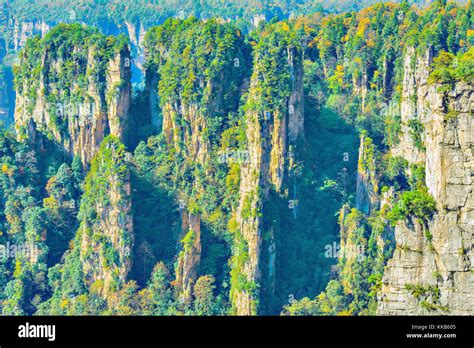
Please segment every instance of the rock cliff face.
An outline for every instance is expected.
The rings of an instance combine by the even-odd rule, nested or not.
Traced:
[[[292,47],[288,47],[287,50],[289,66],[290,66],[291,86],[291,91],[288,103],[288,137],[291,144],[295,143],[299,137],[304,137],[304,104],[303,81],[303,65],[301,61],[302,57],[300,57],[296,49]]]
[[[192,298],[192,293],[193,285],[197,278],[197,267],[200,263],[201,257],[201,219],[199,215],[188,213],[184,210],[182,212],[182,225],[180,239],[183,244],[183,248],[179,255],[177,265],[175,287],[178,298],[184,303],[189,304]]]
[[[6,39],[3,30],[6,26],[8,22],[6,7],[0,7],[0,28],[2,28],[0,31],[0,122],[3,124],[8,124],[10,120],[9,118],[14,100],[12,100],[11,89],[12,75],[9,67],[4,66],[3,63],[4,59],[8,52]]]
[[[64,13],[62,17],[54,20],[25,20],[22,18],[18,18],[13,14],[9,13],[9,7],[3,8],[5,20],[5,30],[9,32],[9,39],[7,43],[7,49],[17,51],[23,48],[28,38],[31,38],[37,35],[43,37],[55,26],[60,23],[69,23],[77,21],[73,13]],[[86,18],[84,22],[86,25],[97,26],[106,35],[113,35],[124,34],[129,38],[131,47],[135,58],[134,62],[139,69],[143,70],[143,43],[147,29],[141,22],[133,23],[126,21],[122,23],[118,23],[112,20],[105,20],[98,23],[89,23]]]
[[[119,289],[125,284],[128,273],[131,268],[131,252],[134,240],[133,227],[131,212],[131,199],[130,174],[126,163],[124,147],[116,138],[107,137],[104,141],[91,166],[91,170],[85,182],[85,195],[81,203],[81,225],[76,240],[80,249],[80,258],[86,285],[94,292],[100,294],[106,299],[110,299],[110,294]],[[107,173],[106,177],[102,177],[103,173]]]
[[[415,128],[426,107],[424,96],[426,94],[427,84],[432,58],[432,53],[429,48],[423,56],[416,56],[414,47],[408,47],[404,57],[403,64],[404,72],[402,86],[402,96],[400,110],[402,125],[402,130],[399,145],[392,149],[393,156],[400,156],[404,158],[410,163],[420,163],[425,161],[425,153],[419,144],[416,144],[416,137],[419,136],[421,141],[423,141],[424,134]]]
[[[423,136],[426,152],[415,151],[408,139],[405,128],[402,140],[396,151],[411,162],[423,161],[426,168],[426,184],[430,193],[436,200],[437,212],[426,226],[416,221],[411,225],[406,222],[399,222],[395,229],[396,249],[386,268],[379,301],[378,314],[397,315],[421,315],[425,314],[470,315],[474,314],[474,265],[473,260],[474,222],[473,172],[474,160],[472,151],[474,139],[474,102],[473,85],[463,82],[457,82],[449,92],[441,92],[443,86],[426,84],[427,76],[425,61],[429,60],[429,56],[418,60],[415,71],[405,65],[404,92],[417,94],[417,112],[414,116],[413,105],[407,102],[402,102],[402,121],[417,116],[423,126]],[[404,62],[412,59],[409,52]]]
[[[144,70],[143,64],[144,60],[144,46],[143,46],[146,33],[146,29],[142,22],[135,23],[131,23],[126,21],[125,24],[126,29],[126,34],[129,38],[133,54],[134,60],[133,62],[141,72]]]
[[[341,208],[339,217],[340,227],[340,246],[338,258],[339,262],[338,269],[341,281],[346,293],[354,294],[354,285],[353,269],[357,267],[357,263],[364,261],[364,256],[367,251],[368,237],[364,227],[364,215],[359,211],[355,209],[351,209],[346,205]]]
[[[249,155],[249,162],[241,165],[240,199],[236,219],[241,237],[240,246],[235,248],[233,258],[233,286],[231,290],[231,299],[235,313],[239,315],[254,315],[258,313],[258,292],[261,275],[261,262],[260,257],[262,245],[262,210],[271,190],[281,194],[289,168],[287,157],[289,144],[294,142],[302,134],[303,126],[303,94],[301,58],[301,53],[295,48],[289,46],[285,48],[287,63],[279,69],[288,69],[290,73],[290,92],[286,98],[272,110],[259,109],[252,108],[251,105],[262,105],[263,101],[261,81],[266,78],[264,71],[260,70],[259,54],[255,56],[254,73],[252,77],[247,104],[249,106],[245,115],[247,144]],[[270,269],[268,273],[273,274],[275,269]],[[269,255],[271,260],[274,255]]]
[[[125,283],[131,266],[131,252],[134,240],[130,193],[130,176],[122,142],[126,140],[130,97],[130,52],[124,38],[107,37],[96,30],[79,25],[68,25],[62,24],[51,30],[42,38],[28,40],[19,55],[18,64],[14,67],[17,98],[15,113],[15,126],[19,140],[31,142],[41,148],[46,141],[54,143],[59,151],[64,151],[69,157],[77,156],[89,170],[83,188],[80,211],[77,216],[80,226],[63,259],[64,263],[57,264],[63,274],[55,291],[58,300],[70,299],[64,303],[63,309],[75,313],[73,309],[75,298],[86,291],[98,295],[112,308],[114,295]],[[40,255],[34,254],[31,259],[31,263],[36,263]],[[48,237],[45,230],[42,235],[43,241]],[[75,217],[70,226],[76,228]],[[58,220],[59,227],[64,222]]]
[[[209,141],[203,136],[203,132],[206,128],[205,114],[201,111],[203,110],[195,104],[189,105],[165,104],[163,107],[163,133],[169,145],[175,148],[178,153],[183,153],[187,159],[200,163],[204,163],[209,152]],[[184,120],[185,127],[180,126]]]
[[[55,24],[48,23],[44,21],[30,21],[14,20],[11,29],[13,33],[12,39],[8,47],[16,51],[20,50],[26,43],[27,39],[37,35],[44,36]]]
[[[362,113],[365,109],[365,102],[368,90],[368,78],[366,69],[364,69],[360,74],[360,76],[353,76],[352,82],[353,88],[353,93],[356,95],[360,96],[361,100],[361,107]]]
[[[116,44],[105,53],[99,40],[106,40],[97,33],[97,42],[88,42],[85,31],[76,27],[83,35],[83,42],[72,44],[68,52],[73,52],[71,56],[59,57],[49,42],[54,41],[54,37],[61,33],[51,32],[50,36],[40,41],[37,47],[29,47],[20,55],[19,66],[28,66],[35,55],[38,57],[34,71],[28,70],[18,76],[16,86],[17,98],[15,110],[15,124],[20,138],[36,136],[36,131],[57,142],[70,156],[79,156],[84,164],[88,163],[97,151],[102,140],[109,134],[113,135],[126,142],[130,102],[130,53],[126,44]]]
[[[360,211],[369,216],[370,212],[378,208],[379,202],[378,192],[379,188],[378,179],[375,170],[376,166],[375,155],[375,146],[370,138],[369,138],[363,133],[360,138],[358,169],[356,195],[356,208]]]
[[[224,85],[224,81],[231,79],[231,73],[222,72],[216,79],[210,80],[202,80],[197,82],[205,92],[202,102],[188,102],[181,98],[177,100],[162,101],[161,113],[162,115],[162,131],[169,146],[173,148],[188,161],[196,162],[202,164],[208,161],[208,157],[210,153],[210,140],[209,133],[212,119],[227,114],[232,109],[227,98],[229,92]],[[157,84],[149,90],[154,97],[150,100],[152,109],[156,106],[157,100]],[[150,80],[157,81],[156,74],[151,74]],[[152,122],[159,124],[156,115],[152,117]]]
[[[223,25],[214,20],[207,24],[197,24],[191,20],[187,21],[177,21],[155,28],[148,33],[145,40],[147,62],[146,85],[150,100],[151,122],[162,130],[166,143],[188,161],[204,164],[208,160],[206,156],[210,153],[211,137],[215,142],[219,135],[214,133],[216,124],[226,125],[229,112],[237,111],[245,70],[244,45],[240,31],[230,26]],[[185,49],[178,44],[183,40],[181,30],[189,36],[185,39],[194,43]],[[199,47],[195,47],[196,42],[215,48],[204,51]],[[209,29],[216,31],[214,35],[210,36]],[[230,40],[224,45],[224,40]]]
[[[174,298],[166,286],[166,296],[178,301],[183,314],[199,308],[199,274],[215,272],[217,283],[206,290],[219,292],[218,302],[228,295],[233,315],[253,315],[274,312],[268,297],[275,293],[279,303],[294,286],[282,278],[293,277],[302,289],[317,278],[326,279],[321,260],[301,262],[299,242],[323,241],[304,246],[317,255],[335,221],[323,221],[324,210],[312,216],[306,213],[329,195],[341,196],[344,202],[352,202],[352,192],[346,192],[347,167],[330,181],[311,164],[329,163],[321,157],[308,157],[296,147],[304,133],[303,52],[308,52],[310,68],[305,76],[306,97],[311,104],[324,100],[324,90],[330,94],[326,105],[348,110],[347,120],[367,130],[361,133],[354,209],[344,203],[340,213],[340,263],[331,267],[332,276],[338,274],[324,295],[313,301],[316,307],[337,293],[342,306],[336,310],[320,307],[311,314],[474,314],[474,280],[473,249],[474,100],[472,83],[456,81],[450,86],[430,83],[433,55],[431,47],[421,53],[413,47],[386,56],[370,55],[377,66],[364,66],[352,76],[352,87],[347,84],[351,77],[344,70],[356,52],[351,50],[366,32],[360,31],[355,45],[349,33],[332,42],[313,35],[312,45],[302,48],[313,29],[294,22],[271,23],[245,38],[233,24],[213,20],[201,21],[191,18],[183,21],[172,19],[146,34],[141,22],[105,23],[101,30],[111,33],[127,32],[138,56],[147,46],[147,89],[153,126],[162,133],[137,146],[135,169],[151,173],[134,182],[141,191],[134,203],[150,194],[157,207],[176,212],[172,199],[180,198],[181,231],[153,231],[154,220],[135,219],[137,241],[142,235],[145,255],[149,236],[154,245],[167,244],[166,260],[175,259]],[[47,138],[71,156],[78,156],[89,169],[77,221],[81,224],[62,262],[53,268],[52,279],[64,288],[53,296],[58,308],[76,305],[76,299],[92,298],[107,312],[118,308],[121,289],[128,292],[135,284],[126,284],[131,269],[134,241],[129,164],[122,141],[127,143],[131,84],[131,51],[123,38],[108,37],[79,25],[60,25],[58,31],[45,21],[27,22],[12,20],[11,50],[23,48],[17,68],[15,123],[18,137],[42,147]],[[332,146],[321,133],[333,117],[321,112],[307,114],[309,128],[320,141],[309,149],[331,154]],[[327,44],[336,48],[328,61],[341,74],[327,90],[319,66],[328,72],[320,55]],[[400,118],[382,113],[383,105],[398,105],[398,93],[392,93],[402,67]],[[436,208],[419,214],[405,207],[420,197],[435,201]],[[288,272],[282,272],[286,256],[304,272],[319,263],[315,276],[302,281],[292,264]],[[307,222],[318,236],[300,233],[283,240],[284,233]],[[296,210],[299,193],[305,189],[319,198]],[[379,121],[393,122],[387,138],[382,140]],[[367,34],[369,48],[383,36]],[[405,15],[401,11],[390,16],[395,24]],[[351,21],[346,17],[337,27],[344,31]],[[34,264],[41,262],[42,254],[34,254],[29,261]],[[400,47],[411,40],[397,40],[388,46]],[[5,97],[0,82],[0,114]],[[0,59],[6,51],[0,36]],[[297,180],[300,163],[305,173]],[[143,284],[148,280],[143,261]],[[253,51],[253,67],[246,61]],[[352,109],[360,106],[362,112],[356,116]],[[27,41],[34,33],[44,37]],[[341,148],[353,145],[348,140]],[[166,243],[160,238],[167,232]],[[231,269],[229,280],[227,261]]]
[[[10,112],[10,103],[8,91],[8,86],[5,79],[4,78],[7,72],[7,70],[0,65],[0,77],[2,77],[1,81],[0,82],[0,121],[4,124],[8,123],[7,118]],[[0,52],[0,60],[2,56]],[[1,44],[1,39],[0,41],[0,46]]]
[[[24,18],[21,14],[17,13],[13,9],[15,6],[11,4],[4,4],[0,9],[0,26],[5,30],[5,39],[4,44],[6,52],[19,52],[25,45],[28,39],[37,36],[43,37],[54,27],[60,23],[73,23],[78,21],[74,11],[66,11],[60,12],[59,16],[45,19]],[[133,58],[127,60],[127,65],[133,69],[133,74],[132,78],[133,82],[140,82],[143,71],[144,54],[143,41],[148,27],[139,21],[134,23],[128,21],[120,22],[109,18],[95,22],[85,18],[80,22],[86,25],[97,27],[100,31],[106,35],[117,35],[122,34],[128,37]],[[5,92],[9,95],[13,95],[13,77],[8,74],[5,78],[8,88]],[[7,121],[12,122],[13,110]],[[14,100],[10,100],[11,108],[13,108]],[[14,99],[14,95],[10,98]]]

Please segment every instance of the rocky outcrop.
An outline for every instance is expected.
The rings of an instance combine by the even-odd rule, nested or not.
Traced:
[[[341,209],[339,216],[340,230],[340,247],[337,251],[338,263],[337,269],[339,278],[346,294],[356,294],[360,292],[356,289],[360,287],[356,274],[369,262],[371,271],[375,272],[376,266],[374,260],[367,259],[368,253],[368,247],[370,235],[370,231],[367,227],[366,216],[361,212],[355,208],[351,209],[348,205],[344,205]],[[379,254],[384,252],[384,245],[381,237],[376,239]]]
[[[108,300],[113,296],[112,294],[124,285],[132,264],[131,253],[134,241],[133,224],[131,209],[131,198],[130,175],[126,162],[124,147],[116,138],[108,137],[104,141],[99,152],[94,158],[90,172],[86,179],[85,186],[85,194],[81,204],[81,225],[76,239],[80,244],[80,258],[86,285],[95,293],[99,294]],[[107,177],[100,177],[103,173],[107,173]],[[101,184],[98,180],[104,180],[105,184]]]
[[[142,46],[146,33],[142,23],[134,24],[126,21],[125,24],[126,27],[129,35],[130,41],[131,44],[137,46]]]
[[[177,106],[179,105],[165,104],[162,109],[163,121],[163,133],[169,145],[175,148],[178,153],[182,153],[187,159],[200,163],[204,163],[209,153],[209,141],[203,136],[203,132],[206,128],[206,116],[202,109],[196,104]],[[181,122],[187,126],[182,127]]]
[[[140,71],[144,71],[143,62],[144,64],[144,42],[146,33],[146,29],[143,24],[144,23],[139,22],[134,24],[126,21],[124,24],[127,30],[127,36],[129,37],[130,43],[132,50],[134,59],[133,62]]]
[[[23,48],[28,38],[31,38],[38,35],[42,37],[55,26],[60,23],[72,23],[78,21],[73,11],[62,13],[61,17],[49,20],[44,20],[38,19],[34,20],[25,20],[15,13],[10,13],[11,9],[6,6],[3,10],[5,18],[5,31],[8,31],[8,49],[18,51]],[[87,18],[83,18],[85,25],[98,26],[103,33],[107,35],[114,35],[123,34],[128,36],[134,55],[136,64],[139,69],[143,69],[143,43],[146,33],[147,28],[141,22],[133,23],[126,21],[121,23],[110,19],[101,21],[98,23],[92,22],[88,22]],[[2,14],[0,9],[0,24]]]
[[[279,140],[282,133],[278,131],[278,121],[275,127],[277,132],[272,140],[272,134],[275,130],[270,118],[275,119],[275,114],[268,115],[266,120],[263,113],[251,112],[246,115],[247,129],[247,137],[249,152],[249,163],[241,165],[241,180],[239,194],[240,200],[237,215],[237,220],[246,250],[242,254],[246,255],[243,265],[233,265],[234,268],[239,268],[236,277],[242,275],[247,286],[240,285],[231,290],[231,299],[237,315],[257,315],[257,307],[256,302],[258,297],[256,293],[252,293],[250,289],[255,291],[261,274],[260,269],[261,235],[261,220],[260,213],[262,209],[262,203],[268,195],[271,181],[270,166],[272,148],[271,144],[274,139]],[[282,169],[284,157],[273,159],[273,179],[281,184],[281,170],[276,170],[278,165],[280,165],[278,169]],[[257,82],[253,79],[248,98],[257,98],[255,90]],[[279,154],[276,150],[272,154]],[[282,145],[280,141],[276,145]]]
[[[231,25],[214,20],[206,22],[173,20],[148,32],[145,41],[147,62],[146,79],[146,91],[148,95],[151,112],[151,124],[161,128],[161,135],[170,154],[178,160],[177,170],[187,173],[185,178],[177,178],[176,185],[182,188],[178,194],[183,205],[181,209],[181,230],[178,243],[178,257],[176,265],[175,294],[180,301],[187,304],[191,302],[193,289],[201,259],[201,218],[207,218],[213,213],[201,208],[202,198],[208,190],[202,186],[204,170],[206,180],[215,180],[214,176],[218,171],[215,166],[222,163],[216,154],[223,131],[232,125],[231,118],[238,108],[246,71],[245,44],[239,31]],[[203,51],[201,45],[209,48]],[[220,158],[227,158],[228,152]],[[193,186],[189,185],[189,181],[193,181]]]
[[[400,141],[398,145],[391,149],[393,156],[400,156],[406,159],[410,163],[420,163],[425,161],[425,153],[422,144],[416,142],[415,137],[420,136],[419,142],[424,142],[424,134],[414,127],[420,121],[422,116],[426,112],[425,97],[428,86],[428,78],[430,70],[430,65],[432,61],[432,53],[431,49],[426,50],[425,54],[420,56],[416,54],[414,47],[408,47],[403,60],[403,73],[402,92],[400,109],[401,121],[401,132]]]
[[[236,247],[239,253],[234,252],[233,273],[234,282],[231,291],[231,300],[235,314],[242,315],[254,315],[258,313],[258,291],[261,278],[261,266],[260,256],[262,245],[262,210],[271,190],[281,194],[285,183],[285,178],[288,174],[288,165],[287,156],[289,144],[294,142],[302,134],[303,126],[303,101],[301,55],[296,48],[292,47],[285,48],[287,53],[288,65],[280,69],[289,69],[291,78],[290,94],[273,110],[257,109],[248,108],[245,117],[247,142],[249,157],[249,162],[241,165],[240,199],[236,219],[242,239],[240,248]],[[259,66],[260,57],[256,54],[254,72],[251,82],[247,105],[263,105],[260,82],[265,77]],[[270,254],[269,272],[270,276],[275,272],[272,261],[273,249]]]
[[[474,210],[473,179],[474,159],[472,150],[474,142],[474,96],[472,83],[458,82],[450,92],[444,93],[440,92],[440,85],[428,85],[418,88],[418,114],[423,124],[426,154],[406,157],[411,161],[425,158],[426,172],[426,184],[430,193],[436,199],[437,211],[432,220],[425,225],[417,221],[412,224],[401,222],[394,228],[397,247],[392,258],[388,263],[383,279],[383,285],[379,301],[378,314],[389,315],[424,315],[429,314],[470,315],[474,314],[474,253],[473,249],[474,233]],[[407,143],[403,152],[408,154],[412,148]]]
[[[353,82],[352,80],[353,89],[353,93],[354,95],[358,95],[361,99],[361,109],[363,113],[365,109],[365,102],[368,91],[368,78],[366,69],[365,68],[357,75],[359,76],[353,76]]]
[[[8,91],[8,86],[6,82],[6,79],[3,78],[6,74],[7,73],[7,69],[0,65],[0,77],[2,77],[0,81],[0,122],[2,122],[2,124],[6,124],[8,120],[7,119],[8,116],[10,112],[10,103]],[[0,61],[1,59],[1,52],[0,54]],[[0,46],[1,44],[1,39],[0,41]]]
[[[146,93],[148,97],[148,103],[150,110],[150,119],[149,123],[156,129],[161,129],[163,128],[160,105],[159,104],[158,88],[159,78],[159,74],[155,71],[147,70],[145,80],[145,87]]]
[[[180,247],[181,250],[178,257],[176,272],[175,288],[177,297],[182,303],[189,304],[192,299],[192,290],[197,277],[197,267],[199,266],[201,258],[201,220],[200,215],[186,212],[188,211],[184,210],[181,213],[182,223],[180,239],[182,245]]]
[[[376,148],[371,139],[365,134],[361,134],[360,141],[359,154],[356,194],[356,208],[368,216],[374,210],[378,209],[379,203],[379,198],[378,194],[379,188],[378,179],[376,173]]]
[[[291,144],[295,144],[299,137],[304,137],[304,104],[303,81],[304,72],[303,71],[303,64],[302,64],[295,48],[288,47],[287,51],[290,68],[291,80],[292,85],[288,105],[288,139]]]
[[[384,95],[387,99],[391,95],[393,86],[393,76],[394,62],[386,57],[384,57],[383,62],[383,86],[382,84],[383,92]]]
[[[85,61],[73,58],[66,59],[57,57],[48,47],[26,49],[20,56],[19,65],[24,64],[29,57],[39,53],[35,49],[40,50],[40,69],[37,83],[32,87],[33,72],[29,70],[20,78],[17,87],[17,98],[15,110],[15,124],[19,137],[37,137],[31,131],[40,133],[55,141],[71,156],[80,156],[84,164],[88,163],[97,151],[102,140],[110,133],[126,143],[127,139],[131,87],[130,82],[130,53],[126,44],[111,49],[110,55],[101,56],[99,47],[94,44],[86,44],[85,36],[83,46],[70,47],[71,53],[86,49]],[[38,43],[40,47],[45,43],[44,39]],[[53,34],[61,35],[61,31]]]
[[[14,4],[4,3],[0,8],[0,25],[5,33],[5,49],[16,53],[22,49],[25,45],[27,40],[36,36],[44,37],[50,30],[60,23],[74,23],[79,21],[75,14],[74,10],[59,11],[58,16],[45,19],[41,16],[28,18],[25,20],[23,10],[18,11]],[[127,65],[133,69],[133,82],[140,82],[144,69],[144,50],[143,43],[147,28],[142,22],[132,23],[128,21],[120,22],[108,17],[96,22],[94,15],[93,18],[82,18],[81,24],[97,27],[106,35],[117,35],[121,34],[126,35],[129,39],[133,59],[128,58]],[[7,94],[13,94],[13,88],[9,87],[13,84],[13,77],[9,75],[5,77],[8,87]],[[14,101],[12,99],[9,104],[14,105]],[[11,114],[8,121],[12,122]]]
[[[215,143],[219,138],[215,124],[225,127],[230,113],[237,110],[245,72],[245,58],[244,53],[245,45],[242,41],[241,33],[233,27],[215,20],[206,24],[215,30],[215,34],[210,35],[210,31],[202,24],[176,20],[173,24],[154,28],[146,35],[145,43],[147,60],[146,85],[149,96],[152,124],[160,126],[167,144],[188,161],[203,164],[208,161],[212,137]],[[210,47],[216,47],[205,52],[198,50],[197,43],[201,44],[205,42]],[[190,44],[178,44],[185,41]],[[225,59],[216,57],[233,57]],[[165,73],[161,77],[162,69]]]
[[[20,19],[11,19],[10,24],[7,29],[7,30],[11,32],[11,38],[8,43],[8,48],[17,51],[21,49],[25,44],[28,38],[33,37],[37,35],[44,36],[56,23],[51,23],[41,20],[28,21],[24,21]]]

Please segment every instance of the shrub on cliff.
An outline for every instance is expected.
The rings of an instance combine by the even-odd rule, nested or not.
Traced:
[[[431,219],[436,210],[436,203],[433,197],[428,193],[426,188],[420,188],[410,191],[406,191],[401,194],[399,199],[391,211],[387,214],[387,218],[389,219],[392,226],[395,226],[399,221],[411,218],[417,218],[425,222]]]
[[[466,52],[456,56],[451,53],[442,51],[433,61],[433,69],[429,77],[429,83],[438,83],[445,84],[452,87],[455,82],[461,80],[459,81],[471,82],[474,78],[474,47],[472,47]]]

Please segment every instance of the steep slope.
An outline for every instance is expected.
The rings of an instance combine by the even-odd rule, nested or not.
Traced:
[[[5,61],[8,53],[6,37],[6,28],[8,21],[8,14],[5,6],[1,6],[0,9],[0,122],[4,125],[9,125],[12,119],[10,119],[13,107],[12,85],[13,80],[11,72],[11,68],[6,66]]]
[[[241,164],[241,176],[239,194],[240,198],[236,216],[237,229],[234,233],[236,246],[232,261],[231,282],[231,301],[236,315],[254,315],[258,313],[259,292],[261,273],[261,256],[263,228],[262,223],[263,206],[269,198],[270,190],[283,195],[283,187],[294,163],[288,160],[289,146],[302,136],[303,122],[303,105],[302,64],[301,51],[295,36],[283,24],[269,27],[263,32],[261,41],[257,44],[254,56],[254,69],[245,108],[245,124],[249,162]],[[272,231],[264,231],[273,235]]]
[[[32,138],[32,142],[41,142],[41,135],[55,141],[69,156],[78,155],[84,164],[88,163],[97,151],[102,140],[110,133],[125,142],[127,138],[130,97],[130,57],[128,47],[123,37],[116,38],[103,36],[93,29],[86,29],[79,25],[60,25],[46,35],[44,39],[35,38],[27,42],[26,48],[21,53],[18,64],[15,68],[15,81],[17,97],[15,111],[15,125],[19,139]]]
[[[416,65],[415,74],[418,84],[410,87],[418,93],[418,111],[416,115],[423,126],[422,138],[426,151],[422,151],[426,173],[426,185],[429,192],[435,199],[437,212],[427,224],[415,221],[411,224],[407,222],[399,222],[394,229],[397,247],[393,257],[388,263],[383,280],[383,285],[380,297],[379,314],[472,314],[474,310],[472,289],[474,285],[473,251],[472,244],[474,215],[473,211],[474,201],[473,194],[472,169],[474,164],[472,156],[472,146],[474,139],[474,100],[472,74],[460,76],[454,68],[440,66],[442,54],[435,63],[435,70],[432,74],[432,83],[428,83],[428,76],[424,80],[419,76],[426,73],[426,67],[422,64]],[[453,76],[458,81],[453,84],[437,80],[439,69],[450,69]],[[458,71],[463,72],[463,64],[472,64],[472,50],[458,58]],[[409,143],[401,143],[398,147],[405,153],[412,153]],[[445,54],[452,65],[453,57]],[[409,58],[413,51],[408,51]]]

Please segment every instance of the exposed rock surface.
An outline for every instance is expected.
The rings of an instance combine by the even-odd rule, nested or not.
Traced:
[[[15,20],[13,27],[13,31],[12,48],[16,51],[23,47],[27,39],[36,35],[44,36],[45,33],[50,30],[53,25],[51,25],[43,21],[23,22],[25,21]]]
[[[457,82],[450,92],[444,93],[440,92],[440,85],[414,85],[413,81],[426,80],[426,67],[420,63],[413,78],[410,68],[405,70],[404,91],[415,90],[418,96],[418,116],[424,126],[424,141],[426,148],[426,154],[415,151],[406,137],[402,139],[397,152],[412,162],[423,160],[426,166],[426,184],[430,193],[436,200],[437,212],[426,226],[416,221],[411,224],[402,221],[395,227],[396,249],[386,268],[379,303],[378,314],[389,315],[423,315],[427,314],[470,315],[474,314],[474,255],[473,247],[474,237],[474,185],[473,181],[474,165],[473,147],[474,143],[474,96],[472,83]],[[406,103],[402,105],[402,120],[413,116],[413,109]]]
[[[415,145],[413,137],[410,131],[410,122],[414,120],[419,120],[425,109],[425,102],[424,95],[426,94],[427,84],[430,68],[429,66],[432,60],[432,55],[431,50],[427,50],[424,56],[416,56],[414,47],[409,47],[404,57],[403,64],[404,72],[402,86],[402,96],[400,110],[402,129],[399,145],[392,148],[392,155],[404,157],[410,163],[419,163],[425,161],[425,154],[420,148]],[[424,134],[421,134],[421,139],[424,140]]]
[[[125,283],[127,275],[131,268],[131,251],[133,244],[133,225],[131,216],[130,191],[130,185],[128,176],[124,184],[116,182],[114,178],[111,178],[109,194],[110,198],[110,204],[104,207],[100,206],[97,207],[97,214],[102,217],[98,224],[92,227],[92,231],[103,235],[106,240],[100,239],[96,236],[88,234],[85,229],[82,234],[81,257],[83,264],[83,268],[87,283],[91,286],[95,284],[97,288],[95,290],[102,294],[106,297],[111,291],[119,289],[120,285]],[[118,257],[117,262],[112,264],[106,259],[108,255],[104,253],[105,247],[113,248],[114,252]]]
[[[107,138],[101,146],[101,150],[95,158],[91,171],[86,180],[86,192],[81,207],[82,222],[78,234],[80,245],[80,257],[86,284],[93,291],[100,294],[109,301],[110,294],[121,288],[125,283],[132,264],[131,251],[134,243],[133,224],[131,209],[131,197],[130,174],[125,161],[123,145],[119,144],[117,140],[111,140]],[[108,183],[104,189],[97,187],[98,175],[104,172],[109,174],[105,179]],[[89,212],[92,208],[93,212]]]
[[[49,60],[50,51],[46,50],[42,53],[39,87],[35,92],[35,99],[28,93],[29,79],[21,81],[21,90],[17,89],[17,96],[15,110],[15,125],[20,137],[24,136],[22,129],[29,128],[28,136],[37,136],[31,133],[38,131],[55,140],[70,155],[79,155],[85,165],[89,162],[97,151],[102,140],[109,134],[113,135],[126,142],[127,137],[131,87],[130,82],[130,54],[128,48],[125,47],[119,51],[115,52],[112,58],[106,62],[105,77],[105,87],[102,81],[88,77],[82,101],[66,100],[49,101],[48,94],[55,95],[62,95],[63,91],[54,82],[50,82],[51,75],[61,77],[65,68],[61,59]],[[87,51],[86,76],[98,69],[98,60],[107,58],[96,55],[97,47],[93,46]],[[73,89],[80,89],[78,83],[73,82]],[[76,62],[76,72],[81,69]],[[19,64],[23,64],[21,58]]]
[[[379,188],[378,179],[375,172],[376,161],[375,160],[375,147],[371,139],[364,134],[361,134],[360,141],[357,182],[356,193],[356,208],[360,211],[369,216],[370,212],[379,207],[379,199],[378,194]]]
[[[247,258],[239,274],[244,276],[248,288],[253,289],[258,288],[262,272],[261,267],[260,256],[262,245],[262,223],[261,212],[271,189],[281,194],[284,186],[285,178],[288,174],[288,165],[287,156],[289,144],[295,141],[298,137],[303,135],[303,114],[304,110],[301,59],[296,49],[288,48],[288,60],[292,83],[290,97],[283,102],[279,109],[273,111],[259,110],[248,110],[245,116],[246,122],[246,134],[248,143],[249,161],[241,166],[240,200],[237,212],[237,221],[247,249]],[[244,289],[233,290],[231,295],[231,299],[236,315],[254,315],[258,313],[257,298],[255,292]],[[260,73],[257,66],[254,71],[249,92],[249,104],[259,105],[262,98],[259,86]],[[270,263],[269,275],[275,272]],[[258,55],[256,59],[258,63]]]
[[[205,114],[197,104],[185,105],[175,105],[167,104],[163,106],[163,133],[168,143],[172,146],[179,152],[184,152],[185,157],[192,161],[196,161],[200,163],[204,163],[209,152],[209,141],[202,135],[206,127]],[[181,126],[182,121],[186,127]]]
[[[175,287],[178,297],[185,303],[190,303],[192,296],[192,289],[197,277],[197,268],[199,265],[201,258],[201,219],[199,214],[192,214],[184,210],[181,212],[182,218],[182,231],[180,238],[183,244],[182,250],[179,255],[176,271],[176,276]]]

